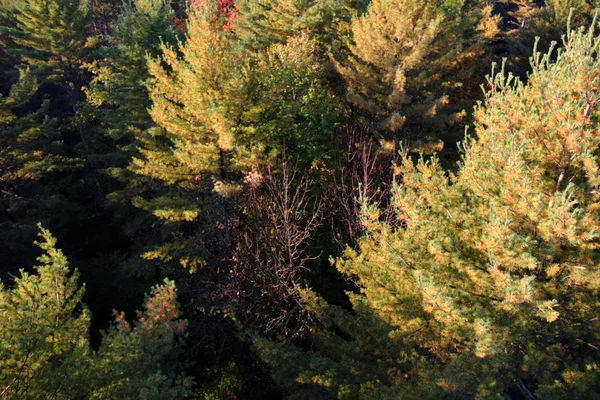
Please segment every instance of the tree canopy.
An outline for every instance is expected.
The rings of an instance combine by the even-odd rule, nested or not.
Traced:
[[[600,389],[598,342],[599,123],[599,40],[596,0],[0,0],[0,329],[0,398],[231,399],[594,399]]]

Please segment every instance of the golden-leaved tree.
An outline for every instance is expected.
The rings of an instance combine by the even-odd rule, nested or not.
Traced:
[[[497,32],[496,19],[490,16],[491,8],[478,1],[408,0],[373,0],[364,15],[354,18],[351,25],[352,37],[349,45],[350,55],[336,62],[337,69],[347,84],[347,100],[356,107],[366,113],[369,122],[374,122],[381,132],[416,136],[433,133],[464,117],[463,107],[478,96],[473,91],[472,76],[477,73],[478,60],[484,53],[482,44],[493,38]]]

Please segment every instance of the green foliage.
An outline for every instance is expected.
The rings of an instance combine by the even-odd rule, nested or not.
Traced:
[[[64,226],[69,223],[73,223],[85,217],[77,204],[68,198],[68,194],[73,192],[73,183],[83,168],[81,159],[73,156],[63,142],[58,119],[49,116],[50,101],[44,101],[38,109],[28,112],[32,98],[38,89],[38,79],[29,69],[21,69],[19,81],[13,85],[10,94],[6,97],[0,97],[0,207],[3,211],[0,223],[0,234],[4,245],[1,251],[2,258],[17,266],[23,266],[33,261],[26,243],[31,241],[34,234],[37,221],[50,222],[55,226]]]
[[[95,398],[150,398],[159,399],[184,398],[190,395],[191,379],[178,375],[178,342],[186,330],[186,322],[178,319],[180,315],[176,298],[176,290],[173,281],[166,281],[163,285],[156,286],[146,298],[143,312],[138,312],[138,317],[134,327],[126,321],[123,313],[116,314],[115,322],[103,336],[102,344],[97,352],[94,367],[96,371],[102,371],[102,375],[97,386]]]
[[[33,276],[23,271],[21,278],[16,278],[12,289],[6,289],[0,285],[0,314],[3,320],[0,330],[0,379],[2,390],[0,395],[10,398],[26,397],[33,398],[40,396],[44,393],[53,393],[64,398],[75,397],[76,390],[69,380],[82,379],[88,366],[86,361],[91,356],[87,336],[90,316],[88,310],[80,307],[83,289],[77,287],[78,275],[76,271],[70,277],[67,260],[61,251],[55,248],[56,240],[43,228],[40,233],[44,241],[38,244],[46,253],[37,260],[41,263],[36,268],[38,274]]]
[[[207,173],[221,181],[235,178],[235,173],[250,170],[265,162],[270,152],[297,151],[297,155],[323,159],[325,139],[333,130],[340,114],[339,108],[324,85],[323,71],[315,54],[315,43],[305,34],[293,38],[286,44],[275,44],[265,52],[255,57],[245,57],[235,37],[223,28],[219,20],[214,20],[210,10],[196,11],[188,23],[188,42],[179,46],[180,56],[174,49],[164,46],[162,60],[151,60],[151,95],[153,102],[151,114],[155,122],[166,130],[169,140],[173,145],[173,154],[182,171],[170,167],[168,182],[183,182],[184,178],[197,180],[198,174]]]
[[[95,34],[99,34],[106,38],[109,34],[110,30],[110,26],[117,17],[122,6],[128,3],[117,0],[92,0],[92,30]]]
[[[38,85],[36,78],[31,74],[29,70],[21,70],[19,80],[16,84],[12,86],[8,97],[0,97],[0,127],[3,131],[14,126],[17,119],[13,112],[13,110],[23,106],[26,104],[37,89]]]
[[[35,267],[37,274],[31,274],[21,271],[21,278],[15,278],[13,287],[7,288],[0,284],[0,314],[2,321],[0,328],[0,396],[8,398],[41,398],[49,395],[61,399],[84,398],[127,398],[183,398],[189,395],[190,380],[176,375],[176,343],[185,330],[185,321],[178,320],[179,315],[174,284],[169,282],[155,288],[146,300],[145,311],[138,314],[138,321],[134,327],[125,321],[123,314],[118,314],[115,324],[105,333],[102,344],[97,352],[90,348],[88,337],[90,313],[81,302],[84,291],[77,283],[79,275],[76,269],[71,275],[66,257],[56,246],[56,241],[46,229],[40,228],[43,241],[37,244],[45,253],[37,259],[40,264]]]
[[[203,388],[200,399],[207,400],[217,400],[227,398],[237,398],[234,393],[239,392],[243,389],[243,383],[239,376],[236,372],[234,363],[230,363],[228,367],[223,372],[222,376],[218,380]]]
[[[598,56],[600,42],[593,29],[569,32],[564,51],[533,55],[533,71],[526,86],[503,70],[489,78],[485,103],[475,111],[476,137],[465,140],[463,161],[457,174],[444,172],[436,158],[414,164],[406,155],[398,169],[390,206],[397,216],[393,224],[380,221],[381,209],[363,202],[362,215],[367,235],[360,240],[358,251],[349,250],[335,263],[342,273],[355,278],[361,293],[349,293],[352,313],[329,305],[309,291],[304,297],[323,325],[317,331],[310,355],[288,344],[256,339],[256,346],[273,368],[274,376],[292,398],[315,398],[315,393],[326,393],[333,398],[500,398],[512,392],[527,398],[592,398],[599,388],[597,343],[599,327],[595,318],[600,278],[598,271],[599,226],[598,161],[600,149],[597,75],[600,71]]]
[[[11,85],[15,82],[18,72],[15,68],[16,61],[15,57],[10,56],[4,49],[5,45],[1,45],[0,48],[0,93],[5,94],[10,90]],[[0,11],[0,26],[7,26],[11,24],[11,20],[7,19],[5,14]],[[6,0],[0,0],[0,10],[10,8],[10,3]],[[3,43],[4,39],[4,34],[0,31],[0,43]]]
[[[39,221],[53,229],[90,285],[86,299],[95,317],[82,302],[83,291],[53,237],[42,228],[42,255],[34,272],[24,272],[7,287],[0,285],[0,398],[253,398],[285,396],[309,399],[595,398],[600,390],[597,315],[599,248],[599,41],[596,30],[576,30],[591,21],[596,0],[499,1],[461,0],[192,0],[17,0],[0,0],[0,266],[5,277],[33,264],[38,251],[29,247]],[[191,324],[181,320],[172,281],[153,288],[133,325],[119,312],[109,326],[111,306],[133,312],[132,298],[166,277],[177,280]],[[426,153],[461,135],[464,121],[474,121],[475,133],[461,144],[462,161],[448,173],[445,161],[459,157],[446,147],[440,156],[415,160],[407,154]],[[482,94],[479,85],[491,58],[505,50],[511,58],[486,81],[484,100],[470,116],[466,111]],[[179,360],[183,355],[200,386],[193,395]],[[280,385],[277,389],[267,377],[266,366],[252,355],[248,336]],[[350,247],[328,267],[321,260],[347,243]],[[566,24],[575,28],[562,44],[552,44]],[[408,139],[407,146],[396,159],[397,140]],[[522,82],[504,71],[507,64],[519,77],[533,70]],[[540,52],[524,67],[533,43]],[[191,345],[181,352],[182,338],[189,334]]]
[[[8,7],[2,10],[8,20],[12,20],[15,26],[7,26],[0,29],[11,40],[3,42],[8,53],[18,56],[21,60],[29,65],[33,73],[40,77],[60,80],[79,74],[84,59],[95,46],[94,41],[87,36],[91,21],[90,15],[91,9],[91,4],[89,0],[50,0],[38,1],[25,0],[12,3],[12,7]]]
[[[340,38],[348,33],[349,22],[351,18],[366,7],[367,1],[361,0],[357,1],[351,0],[336,1],[332,0],[278,0],[274,1],[258,0],[237,0],[235,4],[237,11],[235,15],[235,33],[246,48],[257,51],[264,50],[276,43],[284,43],[291,37],[297,36],[300,32],[306,32],[316,39],[320,46],[334,48],[340,46]]]
[[[119,14],[110,25],[110,35],[106,35],[107,45],[98,51],[99,59],[85,65],[87,69],[94,74],[88,87],[84,88],[86,102],[82,110],[87,125],[91,127],[94,140],[95,162],[106,168],[107,173],[118,180],[121,185],[127,184],[129,177],[123,170],[127,165],[138,144],[135,135],[153,125],[148,112],[151,103],[146,85],[149,77],[147,62],[147,56],[157,56],[160,52],[161,43],[175,43],[175,34],[173,28],[174,13],[171,8],[162,1],[156,0],[140,0],[123,4]],[[118,190],[122,187],[111,187],[108,191]],[[124,205],[115,203],[119,208]]]
[[[225,233],[213,224],[222,220],[227,212],[220,195],[212,191],[213,187],[228,188],[237,164],[232,161],[234,141],[232,128],[241,110],[241,91],[238,78],[241,73],[234,51],[230,51],[230,39],[222,29],[221,21],[214,21],[210,10],[201,9],[192,13],[187,25],[188,32],[187,43],[180,42],[178,52],[166,43],[161,45],[162,58],[149,60],[149,93],[152,103],[150,114],[157,127],[138,133],[140,154],[131,161],[130,170],[133,174],[128,188],[114,198],[130,203],[147,214],[134,221],[128,221],[127,228],[133,232],[146,231],[151,226],[159,226],[139,250],[145,260],[150,260],[162,270],[171,262],[182,265],[192,271],[212,260],[211,247],[205,246],[205,237],[218,238],[216,243],[225,240]],[[201,221],[200,229],[191,229],[191,223],[196,224]],[[218,179],[219,183],[210,178]]]
[[[98,176],[89,173],[82,158],[87,158],[90,167],[94,170],[95,138],[88,135],[85,118],[79,110],[83,96],[81,89],[89,78],[83,66],[88,61],[97,44],[91,36],[90,1],[70,0],[31,1],[23,0],[1,9],[1,19],[8,22],[0,28],[4,50],[20,64],[19,69],[27,72],[37,83],[28,93],[27,101],[13,106],[6,104],[14,117],[10,127],[2,131],[3,167],[1,174],[3,187],[2,195],[7,217],[0,221],[2,236],[8,239],[5,251],[10,255],[12,265],[25,266],[32,260],[24,261],[22,257],[30,255],[31,251],[17,251],[30,242],[35,230],[35,222],[40,221],[50,224],[59,232],[67,226],[77,225],[93,216],[91,209],[96,205],[100,195]]]
[[[174,144],[174,157],[181,160],[182,173],[192,178],[202,171],[206,171],[224,178],[226,173],[225,162],[230,159],[235,145],[234,130],[239,119],[245,98],[243,91],[243,68],[239,53],[231,39],[231,35],[223,30],[220,20],[214,20],[212,8],[203,8],[193,12],[188,21],[187,42],[179,45],[180,57],[177,51],[167,45],[163,46],[163,59],[150,61],[150,71],[151,75],[150,92],[153,103],[151,114],[154,121],[171,135],[170,141]]]
[[[159,55],[161,43],[172,43],[176,40],[173,25],[173,10],[161,0],[138,0],[134,2],[124,4],[115,22],[111,25],[112,34],[108,39],[110,44],[103,49],[103,59],[89,66],[96,73],[87,92],[89,102],[103,109],[105,128],[115,140],[119,140],[128,127],[143,128],[147,127],[151,121],[147,111],[151,105],[145,83],[149,76],[146,58],[148,55],[155,57]]]
[[[70,160],[64,155],[65,151],[60,140],[60,133],[56,131],[57,120],[47,116],[48,110],[48,103],[46,102],[35,112],[17,118],[15,112],[26,105],[38,88],[37,78],[27,69],[20,71],[20,79],[12,88],[8,97],[0,99],[0,126],[2,130],[2,147],[5,152],[2,161],[5,165],[3,177],[5,181],[30,180],[39,179],[49,173],[64,171],[76,160]]]
[[[305,167],[317,166],[332,162],[335,147],[331,140],[332,133],[338,124],[344,111],[327,86],[323,66],[323,60],[317,56],[317,43],[304,33],[288,39],[286,44],[275,44],[259,57],[250,74],[250,94],[246,111],[242,117],[244,126],[239,140],[249,144],[258,144],[266,150],[274,150],[278,153],[284,152],[296,159]]]

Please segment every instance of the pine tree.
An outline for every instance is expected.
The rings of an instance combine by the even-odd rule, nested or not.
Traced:
[[[345,110],[329,87],[324,66],[326,60],[318,55],[318,42],[307,33],[302,33],[288,38],[285,44],[279,43],[273,44],[263,53],[251,60],[255,61],[248,75],[249,103],[242,117],[243,131],[238,136],[240,141],[249,146],[259,144],[267,151],[284,152],[289,157],[297,161],[302,168],[331,167],[339,162],[336,158],[336,144],[332,138]]]
[[[380,132],[416,137],[441,131],[451,123],[456,123],[464,117],[464,107],[471,105],[477,95],[477,87],[469,84],[473,75],[477,75],[478,60],[483,54],[482,43],[493,38],[497,31],[495,19],[490,17],[491,9],[476,1],[433,1],[375,0],[370,3],[367,13],[352,20],[352,36],[349,45],[350,55],[337,60],[336,67],[346,82],[348,101],[367,115],[367,123],[373,123]]]
[[[39,87],[38,81],[29,69],[21,69],[19,81],[13,85],[10,94],[6,97],[0,97],[0,203],[3,211],[0,223],[0,235],[4,244],[2,248],[2,258],[8,262],[4,265],[1,272],[6,273],[11,265],[22,268],[34,260],[30,258],[31,252],[26,243],[31,241],[35,233],[35,226],[38,221],[60,227],[85,219],[78,204],[68,197],[74,192],[79,173],[83,170],[83,164],[81,159],[72,155],[63,141],[59,129],[59,119],[48,116],[50,103],[47,99],[38,107],[32,104],[32,99]]]
[[[2,42],[7,52],[18,57],[20,63],[27,65],[52,97],[51,108],[52,115],[59,116],[65,121],[60,130],[65,137],[77,136],[91,168],[95,167],[93,142],[95,138],[89,138],[77,105],[85,98],[82,89],[89,77],[84,65],[89,61],[98,44],[97,38],[90,35],[91,23],[91,0],[52,0],[36,1],[24,0],[15,3],[13,7],[3,11],[5,17],[13,23],[0,29],[7,38]]]
[[[179,43],[178,51],[166,44],[162,46],[162,57],[149,61],[149,92],[152,103],[150,115],[157,126],[137,135],[141,143],[139,156],[133,159],[130,169],[140,179],[134,179],[129,189],[134,193],[133,204],[156,220],[140,220],[138,227],[150,224],[162,226],[155,237],[146,242],[145,258],[167,264],[171,262],[180,263],[192,271],[214,259],[211,253],[216,250],[216,259],[224,259],[222,251],[227,252],[228,229],[224,230],[216,226],[227,226],[226,220],[232,216],[225,198],[236,191],[235,180],[243,160],[236,158],[234,128],[243,109],[244,99],[242,77],[244,73],[240,57],[232,43],[230,34],[222,28],[227,21],[216,16],[213,7],[192,10],[188,21],[186,42]],[[215,244],[206,247],[206,237]],[[191,228],[201,221],[200,229]],[[221,190],[222,197],[212,189]]]
[[[94,49],[94,42],[87,35],[91,22],[90,14],[91,10],[91,4],[89,0],[52,0],[36,1],[24,0],[13,3],[13,7],[3,11],[9,20],[14,21],[14,26],[6,26],[1,29],[3,33],[7,35],[10,40],[3,43],[6,47],[6,51],[17,56],[31,68],[32,72],[37,76],[70,84],[81,85],[81,68],[86,56]]]
[[[99,35],[106,39],[111,34],[111,26],[118,16],[121,8],[124,4],[124,2],[116,0],[92,0],[92,31],[94,35]]]
[[[14,57],[5,52],[4,45],[0,46],[0,93],[5,94],[9,91],[11,86],[16,80],[16,76],[18,73],[15,68],[17,61]],[[11,21],[7,17],[6,12],[0,11],[0,26],[7,26],[11,25]],[[0,10],[8,10],[13,6],[13,2],[8,0],[0,0]],[[0,43],[4,43],[6,39],[4,34],[0,31]]]
[[[415,164],[405,155],[398,172],[390,204],[398,219],[392,224],[380,221],[380,209],[363,201],[363,223],[367,232],[356,251],[349,249],[337,263],[338,270],[356,279],[358,293],[350,293],[352,313],[329,305],[309,291],[304,299],[321,320],[322,328],[316,330],[311,354],[287,344],[257,339],[256,346],[273,368],[274,376],[292,398],[495,398],[518,396],[525,398],[593,398],[600,387],[596,298],[599,290],[598,257],[598,167],[600,148],[598,121],[600,95],[596,82],[600,67],[598,56],[600,41],[595,34],[596,21],[591,29],[568,32],[563,51],[535,54],[527,86],[503,70],[489,77],[486,101],[475,110],[475,137],[465,139],[462,165],[456,175],[444,171],[435,158]]]
[[[89,101],[94,105],[100,106],[104,115],[104,129],[119,130],[115,134],[117,140],[129,127],[144,129],[150,125],[151,120],[147,110],[151,105],[145,83],[149,77],[146,56],[157,57],[160,53],[161,43],[172,44],[176,41],[173,26],[174,13],[172,9],[161,0],[138,0],[134,2],[124,4],[114,23],[110,25],[112,34],[108,39],[110,45],[103,49],[104,58],[91,67],[95,72],[95,76],[87,92]]]
[[[97,155],[105,136],[90,129],[91,122],[82,108],[85,95],[82,90],[90,76],[85,66],[93,56],[97,43],[91,32],[91,2],[82,0],[53,0],[35,1],[21,0],[0,11],[7,24],[0,28],[4,50],[16,59],[20,69],[26,69],[39,82],[27,102],[18,107],[12,107],[10,112],[17,117],[14,128],[3,132],[2,145],[11,151],[7,154],[8,168],[1,171],[3,180],[10,189],[3,194],[11,197],[10,218],[1,220],[3,237],[11,239],[2,251],[9,254],[14,266],[25,266],[33,260],[22,262],[23,256],[31,255],[31,251],[17,252],[18,248],[30,242],[35,231],[35,222],[42,221],[58,233],[77,232],[78,240],[83,235],[90,237],[103,230],[94,223],[104,220],[102,204],[106,179],[101,173]],[[88,243],[98,240],[97,236]]]
[[[84,398],[183,398],[189,395],[190,379],[176,376],[175,361],[176,352],[175,345],[185,330],[185,321],[180,321],[175,288],[172,281],[156,287],[146,299],[145,311],[138,314],[138,323],[133,327],[125,321],[123,314],[117,314],[116,322],[104,335],[102,344],[97,352],[90,347],[89,340],[90,313],[82,301],[84,288],[78,286],[78,270],[71,272],[66,257],[56,246],[56,241],[47,230],[40,228],[43,241],[37,243],[45,253],[38,258],[39,265],[35,267],[37,274],[31,274],[21,271],[21,278],[15,278],[14,287],[6,288],[0,283],[0,314],[2,321],[0,328],[0,396],[8,398],[39,398],[49,396],[61,399]]]

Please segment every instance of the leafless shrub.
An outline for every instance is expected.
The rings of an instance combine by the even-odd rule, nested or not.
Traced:
[[[334,234],[334,240],[341,251],[346,245],[354,246],[356,242],[364,233],[360,217],[361,205],[359,199],[368,199],[369,203],[378,204],[384,211],[381,216],[390,222],[393,218],[387,207],[393,172],[393,165],[397,160],[397,153],[395,143],[391,141],[375,140],[368,127],[361,125],[344,125],[339,130],[342,140],[346,144],[345,161],[345,166],[333,175],[325,190],[327,202],[325,209],[329,211],[327,217]]]
[[[244,217],[238,233],[238,238],[234,256],[231,281],[231,299],[238,317],[244,325],[273,336],[284,335],[291,338],[303,337],[313,317],[304,308],[298,289],[304,284],[302,274],[311,258],[306,251],[312,234],[322,221],[323,200],[311,194],[314,182],[301,173],[296,167],[284,162],[275,170],[268,168],[262,175],[259,185],[246,185],[244,196]]]

